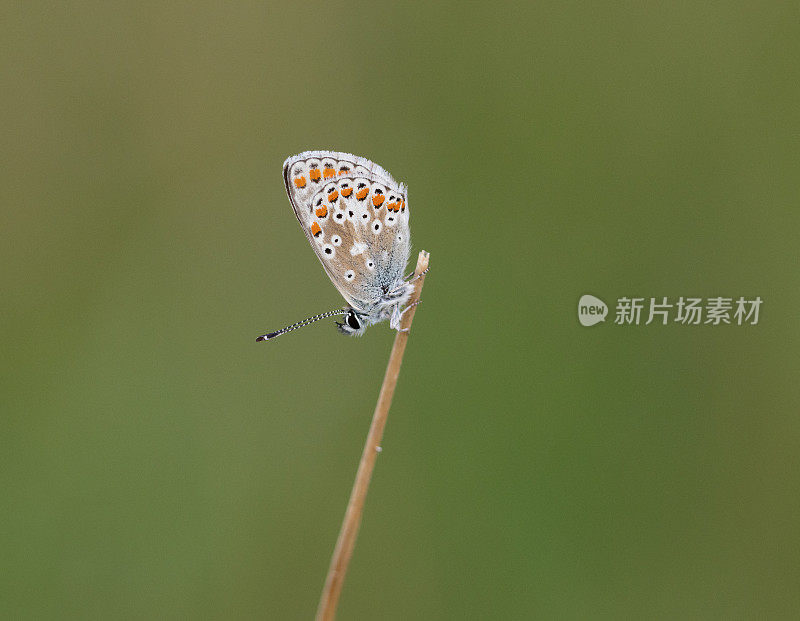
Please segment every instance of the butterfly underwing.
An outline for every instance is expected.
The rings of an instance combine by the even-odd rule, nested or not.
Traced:
[[[259,338],[265,340],[328,316],[344,315],[345,321],[337,325],[344,334],[361,335],[369,325],[388,319],[392,328],[398,329],[402,310],[414,287],[404,276],[410,252],[409,211],[406,186],[397,183],[387,171],[369,160],[346,153],[327,151],[307,151],[286,159],[283,166],[284,183],[294,212],[310,244],[330,279],[349,305],[342,310],[320,315]]]

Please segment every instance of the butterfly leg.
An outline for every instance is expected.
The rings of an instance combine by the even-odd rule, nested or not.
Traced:
[[[392,312],[390,319],[390,328],[393,329],[400,330],[399,326],[402,315],[400,311],[398,306],[395,306]]]
[[[399,332],[408,332],[408,329],[402,329],[399,327],[402,317],[407,311],[416,306],[422,301],[417,299],[417,301],[409,305],[401,311],[399,311],[399,308],[395,308],[394,312],[390,321],[390,327],[395,329]]]
[[[416,277],[412,278],[414,276],[414,272],[412,272],[403,279],[403,283],[389,292],[390,294],[401,289],[406,285],[413,283],[421,277],[427,274],[430,268],[428,267]]]
[[[410,304],[399,313],[400,317],[401,318],[407,311],[421,303],[421,300],[418,300],[411,304]]]
[[[409,284],[414,282],[420,278],[426,275],[430,268],[428,267],[418,275],[414,277],[414,271],[405,278],[406,284]]]

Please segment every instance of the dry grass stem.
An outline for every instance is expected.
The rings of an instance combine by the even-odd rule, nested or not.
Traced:
[[[354,547],[362,516],[364,504],[398,378],[409,333],[417,307],[411,305],[419,300],[425,277],[420,275],[428,268],[429,254],[421,250],[415,270],[415,276],[419,276],[415,289],[409,301],[408,311],[402,316],[401,327],[402,331],[397,332],[376,406],[344,518],[337,541],[316,615],[316,621],[333,621],[337,605],[348,566]]]

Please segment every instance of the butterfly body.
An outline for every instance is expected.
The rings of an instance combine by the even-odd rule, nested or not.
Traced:
[[[389,319],[391,327],[398,328],[403,306],[407,303],[414,286],[403,277],[410,253],[409,215],[406,186],[397,183],[383,168],[364,158],[345,153],[328,151],[308,151],[286,159],[283,168],[284,182],[293,210],[311,245],[329,277],[349,305],[344,309],[345,321],[338,326],[344,334],[359,335],[370,325]]]

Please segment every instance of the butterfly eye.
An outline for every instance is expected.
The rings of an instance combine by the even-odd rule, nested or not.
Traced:
[[[352,312],[349,312],[346,318],[347,325],[354,330],[360,330],[361,326],[360,322],[356,314]]]

